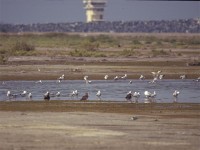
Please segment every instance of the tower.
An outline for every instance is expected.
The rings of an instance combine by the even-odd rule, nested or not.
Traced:
[[[85,7],[86,13],[86,18],[87,18],[86,22],[90,22],[103,21],[103,14],[106,3],[106,0],[83,0],[83,2],[85,6],[84,9]]]

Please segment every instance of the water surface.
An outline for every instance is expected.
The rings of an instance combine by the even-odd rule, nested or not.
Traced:
[[[153,93],[155,90],[157,94],[156,99],[157,103],[173,102],[174,99],[172,95],[175,89],[181,91],[178,98],[178,102],[195,103],[200,103],[200,82],[196,82],[187,78],[186,80],[162,80],[155,83],[149,83],[148,84],[149,80],[139,81],[141,80],[133,80],[132,84],[129,83],[130,80],[122,80],[116,81],[110,80],[104,81],[106,80],[92,80],[92,84],[87,84],[82,80],[65,80],[60,83],[53,81],[45,80],[41,83],[37,83],[34,81],[5,81],[0,84],[0,101],[8,100],[8,97],[6,95],[7,91],[10,90],[12,94],[19,95],[11,100],[24,100],[22,101],[29,100],[25,97],[21,97],[20,94],[25,90],[33,94],[32,100],[43,100],[43,96],[46,91],[48,91],[55,94],[59,91],[62,95],[59,97],[51,97],[51,100],[79,100],[87,91],[89,94],[89,100],[99,100],[96,96],[97,91],[101,89],[102,97],[101,95],[102,100],[113,101],[125,101],[126,92],[130,91],[135,92],[135,91],[140,92],[141,95],[139,99],[139,103],[143,103],[145,100],[144,91],[147,90]],[[79,97],[71,97],[70,94],[74,90],[78,90]]]

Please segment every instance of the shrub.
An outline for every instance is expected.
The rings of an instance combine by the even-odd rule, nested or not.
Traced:
[[[31,51],[35,50],[35,46],[26,42],[22,41],[17,41],[12,48],[11,47],[12,52],[21,51]]]
[[[0,64],[5,64],[6,63],[8,58],[7,57],[6,55],[0,55]]]
[[[163,50],[152,50],[152,52],[153,56],[164,55],[169,55],[169,53]]]

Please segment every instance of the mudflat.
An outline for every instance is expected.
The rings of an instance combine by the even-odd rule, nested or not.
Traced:
[[[172,149],[181,150],[185,149],[198,150],[200,146],[200,104],[181,103],[159,104],[137,104],[122,102],[96,102],[90,101],[88,102],[72,101],[28,102],[13,102],[8,101],[4,102],[0,102],[0,141],[1,149],[5,150],[10,149],[35,149],[40,150],[47,149],[51,150],[58,149],[88,150],[101,149],[115,149],[120,150],[124,149],[129,150],[135,149],[138,150],[142,149],[159,150],[167,150]]]

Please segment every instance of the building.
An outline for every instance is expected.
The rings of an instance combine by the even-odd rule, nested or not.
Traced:
[[[85,5],[84,7],[86,11],[86,22],[94,22],[103,21],[103,16],[104,10],[106,3],[106,1],[104,0],[83,0],[84,5]]]

